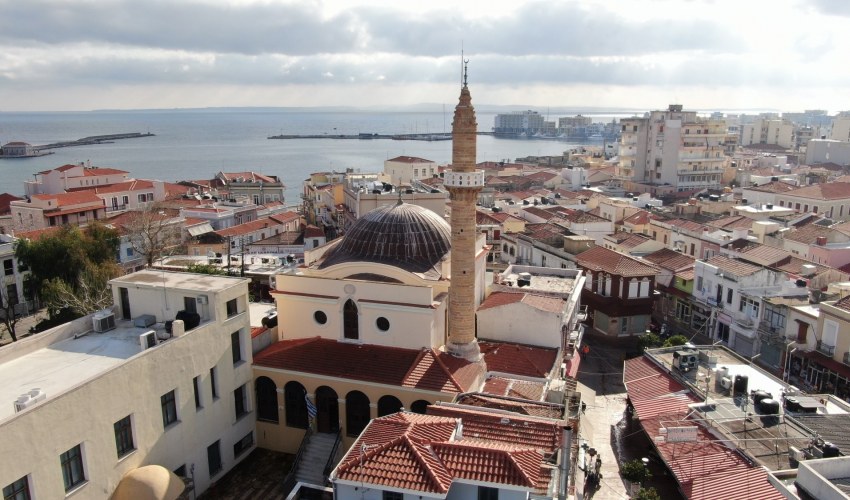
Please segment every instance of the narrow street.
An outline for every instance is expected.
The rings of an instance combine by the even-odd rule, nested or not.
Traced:
[[[577,498],[592,498],[598,500],[629,499],[626,482],[621,479],[619,472],[620,464],[634,459],[649,458],[652,477],[645,486],[655,487],[664,500],[677,500],[683,498],[679,492],[675,481],[655,456],[651,444],[638,423],[629,421],[625,416],[626,391],[622,381],[623,363],[628,349],[610,344],[586,335],[583,343],[590,349],[583,356],[578,375],[578,388],[587,407],[581,421],[580,445],[587,443],[587,449],[593,448],[602,460],[601,479],[595,491],[585,491],[584,482],[585,475],[581,470],[576,473],[576,486]]]

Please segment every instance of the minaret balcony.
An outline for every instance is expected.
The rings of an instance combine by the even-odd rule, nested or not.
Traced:
[[[479,170],[470,172],[446,172],[444,176],[443,185],[447,188],[484,188],[484,172]]]

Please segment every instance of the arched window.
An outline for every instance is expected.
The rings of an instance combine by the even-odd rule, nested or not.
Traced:
[[[344,305],[343,312],[343,316],[344,338],[356,340],[359,339],[359,316],[357,306],[352,299],[348,299]]]
[[[371,417],[370,412],[370,402],[367,396],[363,393],[359,391],[350,391],[346,397],[346,435],[356,437],[360,434],[369,422]]]
[[[380,417],[393,414],[400,411],[402,407],[401,401],[397,398],[393,396],[389,395],[385,395],[379,399],[378,404],[378,417]]]
[[[255,382],[255,389],[257,405],[257,420],[278,423],[279,423],[278,404],[276,385],[269,377],[258,377]]]
[[[285,404],[286,422],[286,426],[306,429],[308,424],[308,417],[306,404],[305,400],[306,390],[303,385],[295,381],[291,381],[286,384],[284,388]]]
[[[425,400],[418,400],[411,404],[411,410],[415,413],[422,414],[426,413],[427,406],[431,405],[431,403]]]

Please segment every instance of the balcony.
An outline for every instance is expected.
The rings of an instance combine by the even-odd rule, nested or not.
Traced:
[[[816,345],[816,350],[821,353],[830,357],[834,355],[835,346],[827,344],[819,340]],[[846,358],[846,352],[845,355]]]
[[[745,314],[740,314],[735,317],[735,322],[739,325],[744,327],[751,328],[755,325],[754,319]]]
[[[677,174],[682,175],[694,175],[717,174],[721,174],[724,172],[724,168],[720,167],[707,167],[702,169],[695,167],[689,168],[677,168]]]
[[[583,322],[587,320],[588,316],[588,307],[587,305],[583,305],[579,307],[576,318],[578,322]]]
[[[124,211],[128,210],[128,206],[124,204],[120,204],[122,205],[106,205],[105,208],[105,212],[109,213],[110,212],[120,211]]]

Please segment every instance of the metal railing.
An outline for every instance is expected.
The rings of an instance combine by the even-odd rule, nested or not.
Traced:
[[[301,459],[309,443],[310,437],[312,433],[312,429],[308,426],[304,435],[292,464],[290,471],[288,472],[283,481],[283,491],[286,493],[290,492],[295,486],[296,478],[296,473]]]
[[[816,350],[821,353],[831,357],[834,355],[835,346],[827,344],[819,340],[816,345]]]
[[[342,440],[342,428],[339,428],[336,434],[335,441],[323,471],[323,474],[327,481],[329,475],[335,464],[335,458],[340,444]]]

